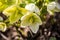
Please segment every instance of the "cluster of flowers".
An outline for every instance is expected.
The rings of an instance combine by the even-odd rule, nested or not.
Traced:
[[[39,18],[40,12],[39,6],[38,8],[34,3],[29,3],[25,5],[25,8],[20,7],[18,4],[19,4],[19,0],[13,0],[15,1],[11,0],[9,3],[9,0],[5,0],[3,3],[3,0],[0,0],[0,12],[1,12],[8,17],[8,19],[11,25],[12,24],[13,24],[19,20],[21,20],[21,24],[20,27],[24,27],[22,28],[28,27],[33,31],[31,32],[36,33],[38,30],[40,25],[42,25],[42,21],[40,17]],[[52,16],[53,12],[57,12],[60,11],[60,4],[56,2],[50,2],[47,6],[47,10]],[[3,23],[5,22],[0,22],[0,26],[0,30],[4,30],[5,31],[6,29],[6,24]],[[1,27],[2,25],[1,24],[5,24],[3,26],[5,29],[4,29]],[[10,3],[11,3],[11,4],[10,5]]]

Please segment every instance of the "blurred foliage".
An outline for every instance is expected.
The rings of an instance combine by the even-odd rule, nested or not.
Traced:
[[[56,38],[54,37],[50,37],[50,39],[48,40],[56,40]]]

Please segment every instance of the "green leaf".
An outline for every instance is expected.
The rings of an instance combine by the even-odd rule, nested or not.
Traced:
[[[26,4],[25,3],[21,3],[20,6],[20,7],[24,8]]]
[[[48,40],[56,40],[56,38],[54,37],[50,37],[50,39]]]
[[[34,3],[38,0],[25,0],[28,1],[30,3]]]
[[[39,8],[40,10],[42,8],[44,1],[45,0],[37,0],[36,4]]]
[[[45,16],[46,16],[48,12],[47,11],[47,7],[45,6],[41,8],[43,9],[39,12],[41,12],[40,16],[43,22],[44,20],[45,22],[46,18]]]

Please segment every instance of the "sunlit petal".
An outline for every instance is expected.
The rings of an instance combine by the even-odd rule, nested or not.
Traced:
[[[4,31],[2,32],[6,31],[6,27],[7,28],[5,23],[1,22],[0,23],[0,31]]]
[[[25,7],[25,9],[29,10],[30,12],[34,12],[38,14],[40,11],[39,9],[35,4],[31,3],[29,5],[28,3]]]

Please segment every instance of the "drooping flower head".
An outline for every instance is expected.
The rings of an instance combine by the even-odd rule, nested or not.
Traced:
[[[39,24],[40,26],[42,23],[42,22],[39,16],[38,16],[34,13],[29,13],[25,15],[21,18],[21,27],[25,27],[29,26],[31,30],[35,33],[36,33],[39,28]]]

